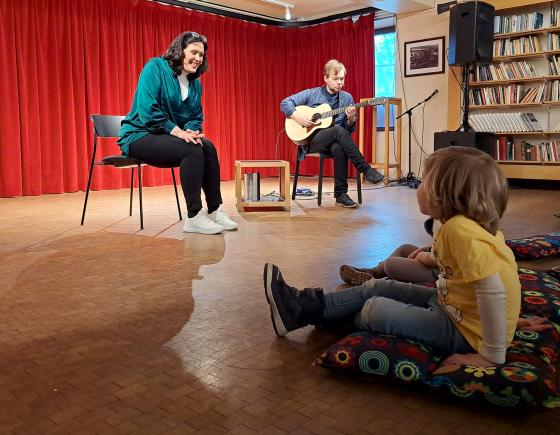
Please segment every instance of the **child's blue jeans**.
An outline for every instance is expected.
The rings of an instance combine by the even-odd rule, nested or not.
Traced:
[[[382,279],[368,281],[359,286],[340,291],[325,294],[325,309],[322,316],[327,319],[337,319],[353,316],[354,327],[358,330],[367,330],[372,332],[388,334],[416,340],[431,347],[440,354],[445,355],[456,353],[470,353],[475,352],[457,328],[454,323],[437,300],[437,293],[435,289],[413,284]]]

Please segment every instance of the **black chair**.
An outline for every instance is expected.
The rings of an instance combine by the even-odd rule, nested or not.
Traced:
[[[121,155],[114,155],[106,156],[99,161],[95,161],[97,148],[97,138],[117,138],[124,116],[106,115],[101,115],[95,114],[90,117],[93,123],[93,150],[86,193],[81,220],[83,226],[85,217],[91,182],[94,166],[100,165],[105,166],[110,166],[121,169],[127,168],[131,169],[130,197],[129,216],[132,216],[133,189],[134,181],[134,171],[137,167],[138,178],[139,198],[140,220],[140,227],[144,230],[143,221],[142,187],[141,170],[141,166],[145,164],[134,158]],[[181,221],[182,217],[174,172],[174,168],[171,169],[179,217]]]
[[[320,168],[318,184],[318,206],[321,206],[322,198],[322,185],[323,177],[324,159],[334,159],[334,157],[330,151],[322,151],[315,153],[306,153],[303,146],[298,146],[298,152],[292,192],[292,200],[295,200],[296,193],[299,174],[299,167],[301,161],[308,157],[320,158]],[[358,203],[362,205],[362,194],[360,173],[358,171],[357,176],[357,183]]]

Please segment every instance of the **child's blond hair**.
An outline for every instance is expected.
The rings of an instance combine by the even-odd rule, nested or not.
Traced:
[[[424,187],[428,193],[431,207],[441,216],[433,216],[444,222],[456,215],[463,215],[477,222],[490,233],[495,235],[498,229],[499,221],[506,209],[508,198],[508,185],[495,160],[489,155],[475,148],[461,147],[448,147],[435,152],[426,159],[425,170]]]
[[[327,79],[332,71],[335,75],[341,72],[342,71],[345,75],[346,71],[345,67],[342,63],[335,59],[331,59],[325,64],[324,69],[324,75]]]

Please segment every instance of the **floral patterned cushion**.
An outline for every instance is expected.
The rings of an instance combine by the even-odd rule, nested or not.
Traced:
[[[414,341],[386,335],[369,333],[365,331],[353,333],[341,339],[333,345],[316,360],[315,364],[327,368],[345,371],[353,371],[382,376],[387,375],[403,381],[426,381],[428,376],[439,364],[440,358],[432,354],[431,349],[423,344]]]
[[[521,259],[536,259],[551,256],[559,255],[560,249],[560,233],[553,233],[545,235],[540,235],[518,239],[514,239],[506,240],[506,243],[512,250],[516,258]]]
[[[459,398],[477,400],[484,399],[493,404],[501,406],[513,406],[525,403],[538,404],[544,407],[560,407],[560,400],[558,386],[558,354],[560,339],[560,333],[556,330],[551,330],[540,332],[518,330],[507,353],[505,364],[492,367],[483,368],[472,366],[448,365],[442,365],[431,374],[428,384],[432,386],[445,388],[453,395]],[[560,325],[555,326],[560,329]]]
[[[546,271],[548,272],[546,273],[555,278],[559,281],[560,281],[560,266],[558,266]]]
[[[548,241],[560,251],[560,232],[555,232],[548,234],[545,236]]]
[[[522,289],[522,305],[521,312],[530,315],[544,317],[549,319],[556,323],[560,323],[560,284],[559,277],[554,277],[553,272],[540,272],[519,268],[518,271]]]
[[[560,356],[560,282],[550,273],[537,272],[519,268],[520,279],[522,286],[522,317],[538,316],[547,317],[553,321],[554,329],[541,332],[518,330],[508,351],[505,364],[487,368],[453,365],[440,365],[441,357],[433,353],[429,347],[417,342],[397,337],[365,332],[356,332],[340,340],[331,346],[315,361],[316,365],[348,373],[384,376],[407,382],[420,382],[433,388],[446,390],[454,396],[464,399],[477,400],[482,399],[499,406],[514,406],[524,404],[534,404],[546,407],[560,407]]]

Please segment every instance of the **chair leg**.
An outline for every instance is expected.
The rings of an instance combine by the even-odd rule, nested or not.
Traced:
[[[324,158],[322,154],[320,157],[320,168],[318,186],[318,206],[321,206],[322,198],[322,186],[323,178]]]
[[[132,216],[132,211],[133,197],[134,171],[134,167],[132,167],[131,169],[131,173],[130,192],[130,197],[129,212],[129,216]]]
[[[299,168],[300,162],[299,157],[296,157],[296,166],[295,170],[293,186],[292,195],[292,200],[295,200],[296,193],[298,180],[299,172]]]
[[[92,154],[91,164],[90,167],[86,192],[81,220],[81,225],[83,225],[84,224],[85,216],[87,205],[90,189],[93,171],[93,169],[95,165],[96,143],[96,136],[94,136],[94,150]]]
[[[173,185],[174,187],[177,205],[178,212],[179,216],[179,219],[182,220],[182,216],[180,203],[179,201],[177,188],[176,184],[176,180],[174,172],[174,168],[171,168],[172,177],[173,181]]]
[[[361,204],[362,204],[362,197],[361,178],[361,174],[358,170],[357,172],[357,185],[358,199],[358,203]]]
[[[142,190],[141,169],[141,164],[138,164],[138,177],[139,197],[140,216],[141,230],[145,229],[144,228],[143,223],[143,211]]]

